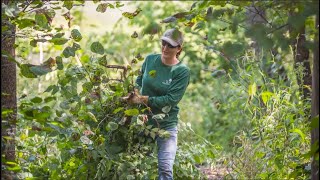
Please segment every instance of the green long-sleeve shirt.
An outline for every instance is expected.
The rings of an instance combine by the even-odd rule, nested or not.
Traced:
[[[182,98],[184,94],[189,83],[190,75],[190,69],[186,65],[181,62],[175,65],[171,66],[166,65],[162,63],[161,58],[161,54],[153,54],[147,56],[142,66],[140,75],[137,77],[136,82],[137,86],[140,90],[141,95],[149,96],[148,105],[151,109],[153,115],[162,114],[166,114],[166,116],[162,119],[157,120],[159,124],[161,129],[168,129],[177,126],[178,120],[179,107],[177,105]],[[157,122],[149,115],[148,125],[150,124],[157,128]]]

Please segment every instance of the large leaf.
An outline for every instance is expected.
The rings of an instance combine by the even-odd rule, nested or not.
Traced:
[[[30,67],[30,69],[34,74],[39,75],[39,76],[44,75],[52,71],[52,70],[44,66],[34,66]]]
[[[67,58],[71,57],[70,56],[74,57],[75,55],[75,49],[71,47],[66,47],[63,52],[63,55]]]
[[[64,38],[54,38],[50,40],[49,41],[49,42],[54,43],[56,45],[62,45],[66,43],[67,41],[68,43],[68,39]]]
[[[18,28],[23,29],[27,27],[31,27],[31,26],[35,25],[35,20],[26,18],[24,18],[16,21],[18,25]]]
[[[90,47],[92,52],[103,55],[104,53],[104,49],[101,43],[97,42],[93,42],[91,45],[91,47]]]
[[[35,78],[37,77],[36,74],[33,73],[30,69],[31,65],[29,64],[21,64],[20,67],[20,72],[22,76],[29,78]]]
[[[36,103],[41,103],[42,102],[42,98],[40,97],[36,97],[32,99],[31,98],[31,102]]]
[[[305,134],[299,129],[295,128],[295,129],[289,131],[291,132],[299,134],[303,143],[305,140]]]
[[[77,29],[73,29],[71,32],[71,35],[72,39],[73,39],[78,42],[82,39],[82,35],[81,34]]]
[[[35,21],[37,25],[43,28],[48,28],[48,21],[45,15],[41,13],[37,13],[35,16]]]
[[[124,115],[131,116],[135,116],[139,115],[139,110],[137,109],[129,109],[124,112],[126,114]]]

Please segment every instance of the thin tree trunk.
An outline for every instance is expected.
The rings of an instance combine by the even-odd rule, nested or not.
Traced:
[[[310,89],[311,89],[312,80],[310,63],[309,56],[309,49],[305,46],[306,42],[305,25],[304,25],[298,29],[294,29],[291,25],[289,28],[291,38],[293,38],[294,39],[292,43],[294,59],[294,68],[298,73],[299,66],[303,65],[302,66],[303,68],[302,77],[299,77],[299,74],[297,74],[297,81],[301,91],[303,94],[303,98],[305,99],[311,95]],[[290,16],[294,16],[295,14],[292,9],[289,14]]]
[[[248,26],[252,26],[256,24],[266,24],[266,16],[265,11],[260,8],[260,7],[253,5],[247,7],[246,16],[246,21]],[[254,39],[252,44],[250,45],[254,48],[256,57],[257,60],[263,59],[261,57],[261,45]]]
[[[1,59],[1,108],[2,112],[8,110],[13,111],[6,116],[2,116],[1,125],[2,123],[1,134],[2,138],[1,138],[2,143],[1,154],[5,154],[5,159],[12,161],[15,159],[15,142],[14,144],[16,122],[17,108],[16,85],[16,63],[8,60],[10,59],[2,56]],[[15,41],[15,36],[11,36],[4,39],[1,43],[1,52],[7,52],[10,56],[15,57],[15,51],[14,47]],[[15,25],[13,25],[4,17],[1,22],[2,27],[8,26],[11,31],[11,34],[15,34]],[[7,4],[10,2],[7,0],[1,0],[2,3]],[[1,39],[5,36],[3,33]],[[3,137],[8,137],[4,139]]]
[[[315,44],[316,48],[314,50],[313,66],[312,87],[312,97],[311,116],[312,118],[318,116],[319,118],[319,11],[316,16],[316,27],[317,31],[315,40]],[[317,161],[313,156],[312,160],[311,171],[312,176],[312,180],[319,180],[319,169],[318,165],[319,161]],[[319,128],[317,127],[318,128],[313,128],[311,131],[311,145],[315,143],[319,143]]]
[[[305,27],[304,25],[299,32],[299,34],[297,40],[295,41],[294,52],[294,57],[295,69],[298,69],[299,64],[301,64],[303,68],[303,75],[301,80],[299,76],[298,79],[298,83],[303,93],[304,98],[310,97],[311,93],[309,89],[310,89],[312,82],[311,70],[310,65],[309,56],[309,52],[308,48],[305,47],[306,42]]]

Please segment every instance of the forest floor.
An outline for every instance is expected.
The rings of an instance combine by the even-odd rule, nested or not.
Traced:
[[[228,169],[225,167],[200,167],[201,172],[207,176],[208,180],[223,180],[226,175],[229,174]]]

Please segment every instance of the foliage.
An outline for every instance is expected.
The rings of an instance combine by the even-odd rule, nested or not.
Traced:
[[[35,65],[24,62],[26,57],[20,56],[20,62],[17,61],[20,71],[21,78],[38,78],[54,71],[58,71],[57,79],[48,85],[45,90],[31,95],[23,95],[18,103],[19,112],[16,150],[18,155],[17,163],[7,161],[4,169],[18,171],[17,178],[41,178],[64,179],[68,178],[75,179],[90,179],[94,178],[101,179],[153,179],[157,178],[157,166],[156,151],[154,141],[158,136],[167,137],[167,132],[158,128],[144,125],[139,117],[147,108],[129,105],[121,101],[120,97],[124,96],[133,89],[133,81],[138,72],[132,66],[143,59],[138,52],[129,65],[110,65],[112,54],[117,53],[118,48],[114,50],[106,49],[97,38],[92,39],[90,44],[85,43],[89,48],[91,52],[81,48],[81,41],[84,37],[78,29],[65,30],[52,27],[50,23],[55,13],[49,12],[53,15],[48,18],[49,11],[46,10],[46,6],[59,10],[62,6],[69,10],[66,13],[62,12],[70,27],[70,11],[76,3],[82,4],[83,2],[72,2],[54,3],[37,1],[30,4],[11,3],[12,6],[22,6],[23,10],[35,11],[35,24],[21,25],[25,21],[18,21],[25,15],[12,16],[11,23],[17,23],[20,32],[32,38],[29,44],[37,49],[38,43],[51,42],[48,49],[53,48],[55,56],[40,65]],[[207,150],[208,142],[196,148],[192,147],[180,148],[177,159],[179,163],[175,166],[176,172],[185,172],[181,174],[176,173],[177,177],[193,178],[202,176],[193,163],[201,164],[204,160],[205,154],[209,153],[210,157],[209,161],[215,157],[211,149]],[[124,12],[123,16],[131,19],[138,15],[141,10],[132,14]],[[32,28],[36,29],[38,34],[34,37],[28,32]],[[122,7],[117,1],[114,6],[109,4],[108,8]],[[193,156],[179,156],[179,154],[198,154]],[[121,71],[119,76],[113,69]],[[196,139],[194,143],[202,142]],[[16,165],[11,169],[10,164]],[[188,129],[183,131],[188,134]],[[30,9],[26,8],[36,5]],[[23,44],[18,49],[22,48]]]
[[[17,162],[7,162],[6,169],[19,172],[18,176],[59,179],[93,179],[155,179],[157,175],[156,150],[153,141],[157,135],[166,134],[161,130],[145,126],[139,118],[147,108],[128,105],[118,99],[130,92],[138,69],[147,53],[159,52],[160,48],[159,38],[164,30],[168,28],[177,27],[185,33],[185,42],[182,53],[179,58],[191,68],[191,80],[186,94],[180,104],[179,147],[174,168],[177,179],[200,179],[202,175],[197,166],[211,166],[215,158],[225,156],[225,166],[231,167],[232,171],[227,178],[240,179],[308,179],[310,174],[310,157],[316,153],[315,147],[310,150],[309,99],[302,100],[296,80],[302,74],[293,70],[292,43],[301,27],[306,26],[307,48],[312,50],[316,30],[314,26],[314,15],[318,10],[314,2],[256,2],[242,1],[148,2],[130,2],[138,8],[132,12],[122,12],[123,2],[103,2],[95,1],[96,11],[103,13],[111,9],[120,10],[123,16],[115,26],[112,32],[98,36],[94,34],[83,34],[76,25],[84,19],[77,7],[84,5],[84,1],[50,2],[46,1],[15,2],[3,7],[2,15],[10,18],[9,23],[15,24],[18,29],[16,44],[17,58],[9,58],[16,62],[20,70],[20,92],[17,140]],[[262,8],[265,13],[265,17],[257,11],[255,15],[264,19],[262,23],[248,23],[249,7]],[[44,51],[47,60],[36,65],[29,60],[39,58],[31,55]],[[60,15],[67,24],[67,28],[54,24],[54,18]],[[9,26],[2,26],[3,38],[9,35]],[[128,34],[122,30],[129,27],[133,30]],[[292,11],[296,12],[295,16],[287,16]],[[296,32],[289,34],[289,26]],[[8,111],[2,111],[2,117],[7,115]]]

